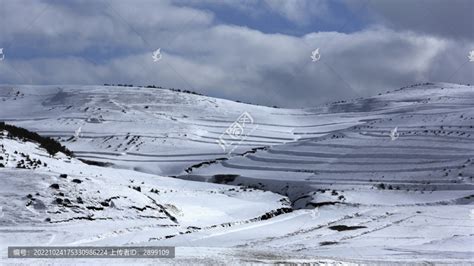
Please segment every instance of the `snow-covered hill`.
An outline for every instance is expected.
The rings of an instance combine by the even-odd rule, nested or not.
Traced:
[[[473,261],[474,251],[474,87],[445,84],[434,84],[408,88],[371,98],[329,105],[327,111],[321,110],[321,116],[359,117],[362,124],[325,132],[316,129],[312,134],[318,133],[323,135],[271,147],[211,164],[190,168],[182,178],[216,181],[216,177],[226,176],[225,184],[245,184],[256,188],[273,191],[289,197],[294,207],[319,210],[318,222],[302,222],[299,227],[279,237],[267,235],[264,240],[244,243],[245,247],[257,247],[264,243],[280,250],[300,251],[309,255],[313,252],[330,256],[352,258],[388,258],[406,260],[436,260],[452,256]],[[331,224],[339,224],[356,227],[353,231],[328,233]],[[274,220],[274,227],[287,227],[298,223],[299,216],[278,223],[280,217]],[[334,215],[344,213],[337,219]]]
[[[243,183],[265,189],[269,189],[288,196],[299,206],[313,206],[327,201],[368,204],[362,194],[373,195],[378,193],[411,195],[422,193],[437,195],[445,194],[463,196],[473,194],[474,162],[474,88],[466,86],[455,86],[447,84],[439,84],[405,88],[391,93],[367,99],[362,99],[347,103],[333,104],[327,109],[344,111],[320,115],[331,116],[338,122],[336,115],[343,117],[358,117],[360,124],[340,129],[328,130],[315,129],[311,134],[321,134],[321,136],[301,139],[290,143],[272,146],[244,156],[237,156],[208,165],[192,167],[186,171],[195,179],[199,176],[209,179],[214,175],[229,175],[233,177],[231,183]],[[325,196],[322,190],[334,190],[346,190],[335,194],[330,197]],[[304,137],[308,133],[299,133]],[[387,202],[392,203],[391,197]]]
[[[291,210],[288,199],[277,194],[247,188],[191,182],[165,177],[160,177],[133,171],[92,166],[59,153],[53,157],[35,143],[10,136],[6,130],[0,133],[0,204],[3,208],[0,223],[0,250],[4,258],[7,246],[36,244],[59,245],[98,244],[115,244],[124,245],[136,243],[144,244],[163,239],[196,232],[210,228],[227,227],[262,220]]]
[[[291,142],[306,137],[316,136],[312,132],[317,130],[328,131],[359,124],[358,117],[338,117],[336,122],[330,115],[315,119],[315,113],[310,111],[281,109],[252,105],[162,89],[135,87],[91,86],[5,86],[0,86],[0,101],[1,105],[0,120],[26,128],[43,135],[57,138],[75,152],[79,158],[113,163],[116,167],[127,168],[149,173],[175,176],[191,165],[227,156],[227,151],[223,151],[217,142],[226,129],[244,112],[250,113],[255,122],[246,139],[234,150],[233,154],[242,153],[252,148]],[[230,136],[224,136],[224,140],[231,141]]]
[[[369,98],[337,102],[309,109],[278,109],[153,88],[98,86],[16,86],[4,85],[0,87],[0,120],[56,138],[84,161],[101,162],[112,167],[101,167],[85,164],[74,158],[46,156],[35,144],[2,138],[4,169],[0,169],[0,176],[5,182],[0,199],[2,204],[12,201],[16,214],[5,214],[9,222],[2,225],[4,241],[29,241],[49,239],[48,244],[140,244],[179,246],[178,253],[184,261],[208,260],[197,253],[214,258],[235,259],[239,261],[266,262],[284,261],[312,262],[328,259],[358,262],[401,261],[474,262],[474,95],[474,86],[439,83],[417,85]],[[251,130],[230,155],[217,144],[221,136],[243,112],[253,118]],[[14,169],[20,160],[27,161],[26,156],[36,163],[36,169]],[[21,239],[24,228],[43,232]],[[98,229],[85,232],[81,228],[86,222]],[[67,230],[71,233],[52,237]],[[225,135],[224,140],[231,141],[231,136]],[[49,187],[56,183],[59,189]],[[78,196],[84,202],[78,205]],[[172,175],[180,179],[163,177]]]

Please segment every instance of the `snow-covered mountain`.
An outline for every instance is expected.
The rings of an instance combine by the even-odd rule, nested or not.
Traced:
[[[118,167],[133,169],[144,172],[167,175],[178,174],[191,164],[221,157],[226,154],[216,142],[225,129],[244,111],[249,112],[259,126],[235,151],[235,153],[246,151],[250,147],[279,144],[300,138],[293,133],[293,127],[312,121],[304,110],[288,110],[257,106],[163,89],[134,87],[94,86],[2,86],[0,90],[1,112],[0,119],[6,122],[21,126],[43,135],[57,138],[73,150],[79,158],[110,162]]]
[[[55,138],[74,152],[77,157],[49,156],[35,144],[5,137],[0,138],[4,168],[0,172],[3,184],[0,199],[5,214],[2,221],[2,242],[57,244],[135,244],[180,246],[176,253],[184,260],[235,259],[239,261],[268,262],[282,261],[311,262],[327,259],[358,262],[401,261],[474,262],[474,86],[428,82],[369,98],[337,102],[309,109],[282,109],[258,106],[157,88],[98,86],[18,86],[4,85],[0,87],[0,120]],[[225,141],[233,141],[232,136],[223,133],[244,113],[251,116],[251,129],[230,154],[217,144],[222,135]],[[16,169],[17,162],[27,157],[36,164],[36,169]],[[94,230],[83,231],[84,224],[94,226]],[[22,230],[40,231],[25,236]],[[198,251],[212,258],[200,258]],[[89,164],[108,165],[103,168]]]
[[[466,86],[453,86],[446,84],[439,84],[406,88],[387,94],[351,102],[334,104],[329,106],[330,113],[319,115],[323,117],[331,116],[336,121],[341,117],[356,118],[357,124],[331,130],[315,128],[312,132],[296,133],[303,137],[297,141],[269,147],[244,156],[237,156],[208,165],[192,167],[186,170],[193,178],[211,179],[213,175],[224,174],[234,177],[226,183],[243,183],[287,195],[299,206],[313,206],[327,201],[336,202],[350,202],[356,204],[369,204],[363,194],[374,195],[381,191],[383,195],[393,194],[386,191],[408,195],[425,192],[437,196],[432,198],[439,200],[442,194],[466,196],[473,193],[474,163],[474,88]],[[345,193],[334,193],[333,197],[325,197],[323,190],[345,190]],[[389,195],[388,203],[393,201]]]
[[[0,246],[2,254],[6,254],[6,246],[28,245],[32,243],[52,245],[105,244],[114,244],[127,245],[136,243],[145,244],[183,234],[188,234],[211,228],[227,227],[264,220],[275,215],[291,211],[288,199],[280,195],[250,188],[193,182],[147,174],[123,169],[116,169],[87,165],[74,158],[68,157],[61,153],[52,156],[33,142],[12,137],[8,131],[2,131],[0,135],[0,179],[2,183],[0,190],[0,204],[2,208]]]

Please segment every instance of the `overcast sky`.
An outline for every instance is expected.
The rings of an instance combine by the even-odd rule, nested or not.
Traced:
[[[474,50],[474,1],[470,0],[184,0],[162,0],[0,0],[0,44],[5,56],[0,63],[0,84],[87,84],[124,83],[138,85],[155,85],[193,90],[207,95],[261,104],[291,107],[308,107],[331,101],[366,96],[420,82],[430,81],[474,83],[474,62],[468,62],[469,51]],[[152,52],[161,47],[162,59],[154,63]],[[322,58],[313,63],[310,56],[318,47]]]

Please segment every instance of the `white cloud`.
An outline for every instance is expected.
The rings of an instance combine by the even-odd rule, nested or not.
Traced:
[[[31,42],[25,42],[24,49],[30,47],[33,40],[44,40],[36,43],[36,53],[31,57],[9,57],[9,50],[5,50],[7,60],[0,62],[0,83],[73,84],[130,83],[138,85],[154,84],[164,86],[189,89],[191,87],[205,94],[263,104],[286,106],[312,106],[328,101],[369,95],[421,81],[454,81],[473,83],[473,64],[465,64],[458,73],[451,74],[465,62],[468,50],[474,43],[457,41],[425,34],[416,34],[409,31],[396,31],[381,27],[348,34],[333,32],[320,32],[298,37],[281,34],[266,34],[254,29],[227,25],[216,25],[212,23],[213,16],[208,12],[186,7],[182,8],[161,2],[159,11],[155,11],[154,5],[147,0],[143,6],[129,8],[123,1],[113,5],[122,18],[117,18],[109,8],[101,12],[75,12],[71,9],[56,16],[40,17],[35,27],[40,31],[26,36],[19,30],[11,35]],[[139,35],[143,36],[149,44],[162,47],[163,59],[155,64],[151,57],[152,51]],[[90,53],[93,60],[97,54],[108,53],[106,58],[97,65],[79,56]],[[321,61],[312,64],[310,57],[311,51],[318,47],[322,54]],[[54,5],[51,9],[53,14],[65,7]],[[167,16],[171,19],[165,26],[160,24]],[[61,26],[51,26],[60,18]],[[62,32],[66,37],[58,38],[56,32]],[[187,26],[186,19],[197,22]],[[41,6],[33,10],[41,10]]]
[[[276,12],[290,21],[300,24],[305,24],[310,22],[313,17],[328,19],[329,10],[327,0],[265,0],[266,5],[268,5],[272,10]]]
[[[261,15],[266,12],[271,13],[274,15],[282,17],[291,22],[302,25],[309,23],[313,18],[324,19],[329,19],[329,4],[328,0],[242,0],[238,1],[234,0],[177,0],[173,2],[184,4],[189,4],[197,7],[216,6],[225,6],[233,8],[241,12],[246,15],[254,18]]]

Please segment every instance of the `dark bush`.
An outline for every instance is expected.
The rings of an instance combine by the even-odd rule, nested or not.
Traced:
[[[88,160],[79,158],[77,158],[81,161],[86,164],[97,166],[102,166],[104,167],[114,165],[111,163],[107,162],[103,162]]]
[[[354,226],[338,225],[333,225],[335,226],[330,226],[329,229],[339,231],[355,230],[359,229],[368,228],[365,226]]]
[[[57,152],[61,152],[68,156],[73,156],[73,152],[69,150],[65,147],[55,140],[48,137],[43,137],[38,134],[34,132],[29,131],[23,128],[18,127],[11,125],[5,124],[4,122],[0,122],[0,131],[4,130],[8,131],[11,136],[16,137],[22,140],[30,140],[39,143],[41,147],[45,149],[49,154],[54,156]]]

